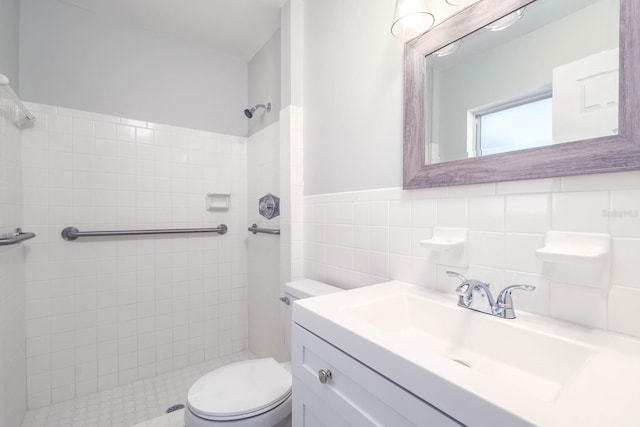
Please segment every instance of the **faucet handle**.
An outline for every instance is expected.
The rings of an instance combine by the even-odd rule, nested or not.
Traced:
[[[535,290],[537,287],[530,285],[516,284],[518,285],[512,285],[505,288],[499,293],[496,303],[498,304],[503,308],[512,308],[513,304],[511,296],[512,291],[517,290],[521,290],[530,292]]]
[[[535,286],[527,285],[519,285],[515,285],[509,286],[502,290],[498,296],[496,303],[498,310],[502,313],[502,317],[506,319],[515,319],[515,312],[513,308],[513,303],[511,294],[513,290],[522,290],[531,292],[537,288]]]
[[[469,282],[465,281],[455,289],[455,291],[456,295],[460,296],[464,296],[466,297],[470,295],[471,291],[471,286]]]
[[[456,272],[452,271],[446,271],[446,273],[448,276],[457,278],[463,283],[467,281],[467,278],[460,274]]]

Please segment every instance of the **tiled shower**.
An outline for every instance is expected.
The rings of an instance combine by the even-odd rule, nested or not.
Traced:
[[[36,231],[38,238],[25,248],[26,336],[28,407],[36,408],[135,381],[247,348],[246,248],[243,227],[246,223],[246,138],[154,124],[50,106],[28,104],[39,119],[34,128],[22,131],[25,229]],[[64,241],[59,232],[69,225],[82,230],[112,230],[214,227],[224,223],[230,228],[226,235],[158,236]],[[231,194],[229,211],[205,211],[205,193]]]
[[[7,104],[2,110],[2,232],[13,232],[18,226],[37,235],[33,241],[1,250],[0,275],[3,292],[0,424],[10,426],[56,426],[81,425],[130,426],[162,415],[168,407],[184,402],[188,386],[205,373],[224,364],[257,356],[285,357],[281,327],[281,282],[302,273],[301,253],[294,256],[299,266],[290,272],[290,242],[292,217],[301,225],[301,215],[284,214],[271,222],[257,214],[258,198],[267,193],[290,196],[301,208],[302,188],[297,181],[291,190],[290,173],[282,174],[281,161],[290,162],[289,139],[297,135],[296,164],[301,165],[300,137],[301,117],[287,110],[271,112],[273,125],[260,124],[248,136],[190,128],[26,101],[37,121],[19,130],[15,122],[15,105],[2,93],[0,99]],[[226,234],[202,234],[92,238],[64,241],[61,230],[72,225],[81,231],[112,230],[213,228],[222,224],[229,228]],[[226,195],[229,208],[207,210],[207,194]],[[282,231],[281,237],[249,234],[247,227],[253,223]],[[279,60],[279,31],[260,59]],[[233,121],[247,124],[239,108]],[[279,90],[279,82],[269,90]]]
[[[3,350],[0,354],[0,419],[7,425],[19,425],[26,409],[26,364],[24,338],[25,334],[25,274],[24,247],[6,247],[0,249],[0,322],[0,344]],[[20,132],[12,122],[13,103],[2,96],[0,114],[0,232],[11,233],[22,226],[23,219],[22,206],[22,186]]]

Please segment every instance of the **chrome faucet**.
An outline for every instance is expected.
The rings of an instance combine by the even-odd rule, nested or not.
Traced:
[[[513,308],[512,291],[516,290],[533,291],[537,287],[529,285],[514,285],[504,288],[499,294],[495,301],[490,290],[490,285],[475,279],[468,279],[458,273],[451,271],[446,271],[447,275],[458,278],[462,283],[454,290],[458,296],[458,305],[465,308],[507,319],[514,319],[516,316]]]

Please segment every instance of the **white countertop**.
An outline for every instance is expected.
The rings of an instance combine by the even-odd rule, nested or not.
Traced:
[[[336,346],[353,357],[466,425],[473,426],[640,426],[640,415],[634,410],[640,407],[640,341],[625,336],[587,328],[516,310],[517,319],[509,320],[487,315],[456,306],[456,297],[398,281],[380,284],[324,296],[296,301],[293,308],[293,321]],[[473,361],[471,369],[454,362],[454,358]],[[404,312],[404,305],[415,302],[420,306]]]

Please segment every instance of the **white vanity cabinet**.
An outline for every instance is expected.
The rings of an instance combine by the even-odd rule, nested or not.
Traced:
[[[292,327],[293,410],[293,427],[390,426],[390,427],[429,426],[437,427],[460,426],[456,421],[327,342],[294,323]],[[323,371],[325,382],[320,381],[320,371]]]

